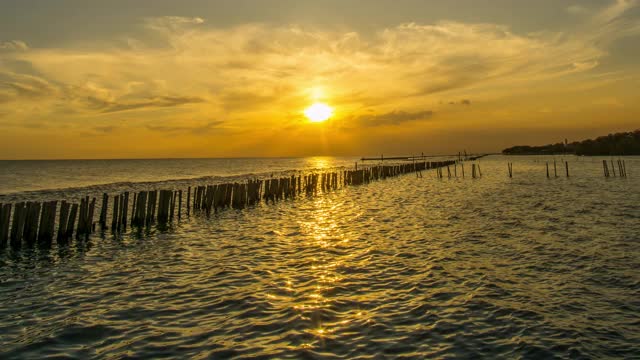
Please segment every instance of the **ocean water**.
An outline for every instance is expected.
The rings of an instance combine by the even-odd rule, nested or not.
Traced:
[[[567,157],[571,176],[567,178],[558,156],[558,178],[546,179],[545,163],[553,158],[492,156],[479,160],[483,177],[471,180],[469,163],[463,180],[458,166],[458,178],[437,179],[434,171],[424,172],[421,179],[412,174],[278,203],[185,218],[167,230],[150,229],[146,234],[95,234],[88,241],[50,249],[0,250],[0,359],[57,357],[86,358],[318,358],[337,359],[420,358],[640,358],[640,179],[640,157],[625,157],[629,178],[603,178],[601,158]],[[268,159],[121,161],[117,164],[85,162],[0,162],[0,202],[34,199],[66,199],[70,196],[156,187],[183,188],[192,183],[208,183],[305,170],[353,166],[354,159]],[[514,178],[508,178],[506,162],[513,162]]]

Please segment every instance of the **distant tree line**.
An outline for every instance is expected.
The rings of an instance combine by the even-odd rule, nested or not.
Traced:
[[[626,132],[611,134],[593,139],[569,143],[559,143],[540,146],[515,146],[503,150],[502,153],[508,155],[538,155],[561,154],[569,154],[595,156],[598,155],[640,155],[640,129],[630,132]]]

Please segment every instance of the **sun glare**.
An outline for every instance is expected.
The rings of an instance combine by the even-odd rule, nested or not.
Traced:
[[[314,104],[305,109],[304,112],[305,116],[312,122],[322,122],[328,120],[333,114],[333,109],[328,105],[324,103],[314,103]]]

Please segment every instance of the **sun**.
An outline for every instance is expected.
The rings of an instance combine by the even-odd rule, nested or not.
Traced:
[[[323,122],[329,119],[333,114],[333,108],[324,103],[318,102],[313,104],[304,110],[304,115],[312,122]]]

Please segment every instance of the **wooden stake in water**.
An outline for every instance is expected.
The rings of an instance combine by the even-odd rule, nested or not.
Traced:
[[[102,231],[106,228],[107,219],[108,199],[108,195],[109,194],[105,193],[103,195],[101,211],[99,221]]]
[[[569,168],[568,161],[565,162],[566,172],[566,176],[568,179],[569,175]]]
[[[614,164],[613,159],[611,159],[611,165],[614,178],[615,177],[616,177],[615,165]]]
[[[547,161],[546,164],[546,176],[549,180],[550,176],[549,171],[549,165]]]
[[[191,215],[190,214],[190,203],[191,191],[191,187],[188,187],[187,197],[186,208],[187,212],[187,216]]]
[[[0,204],[0,247],[4,247],[7,243],[9,238],[9,226],[11,214],[11,210],[12,206],[11,204]]]

